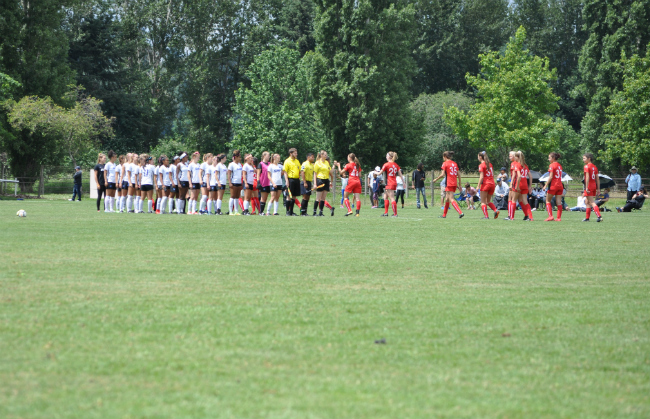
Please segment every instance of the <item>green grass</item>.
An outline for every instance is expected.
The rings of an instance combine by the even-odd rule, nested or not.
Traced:
[[[541,211],[533,223],[479,220],[480,211],[471,211],[460,221],[452,210],[446,220],[438,219],[439,209],[415,210],[411,200],[398,219],[383,219],[364,202],[361,218],[345,218],[340,208],[334,218],[168,216],[96,213],[93,201],[0,201],[0,418],[618,418],[650,418],[650,283],[648,269],[650,210],[631,214],[605,213],[605,223],[581,223],[583,213],[565,213],[562,223],[544,223]],[[22,220],[14,215],[21,207],[29,214]],[[386,344],[373,343],[385,337]]]

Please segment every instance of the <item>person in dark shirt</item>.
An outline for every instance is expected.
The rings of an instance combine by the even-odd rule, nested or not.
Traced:
[[[81,197],[82,177],[82,172],[80,167],[76,165],[75,170],[75,172],[73,176],[74,181],[73,190],[73,194],[72,199],[69,199],[69,201],[75,201],[75,198],[78,197],[78,201],[81,201]]]
[[[417,165],[417,170],[414,171],[412,175],[413,184],[412,188],[416,189],[416,200],[417,208],[420,209],[420,194],[422,194],[424,203],[424,207],[428,209],[426,197],[425,183],[426,173],[423,168],[423,164],[421,163]]]
[[[609,188],[605,188],[596,199],[595,204],[599,207],[600,207],[609,201]]]
[[[95,181],[97,188],[97,211],[100,212],[100,207],[102,196],[106,197],[106,187],[104,179],[104,168],[106,161],[106,154],[100,153],[98,157],[98,162],[94,168],[95,176]]]
[[[648,198],[648,193],[645,186],[634,195],[632,199],[627,201],[627,202],[623,208],[617,207],[616,208],[618,212],[630,212],[634,209],[640,209],[643,205],[646,198]]]

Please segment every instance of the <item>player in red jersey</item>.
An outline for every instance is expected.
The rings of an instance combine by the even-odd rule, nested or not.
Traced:
[[[353,215],[348,195],[353,194],[356,201],[356,216],[359,216],[361,204],[360,197],[362,186],[359,178],[361,171],[360,163],[355,154],[351,153],[347,156],[348,160],[348,163],[342,170],[339,162],[334,162],[340,172],[347,172],[348,176],[348,182],[344,192],[344,203],[348,211],[347,216]]]
[[[592,153],[585,153],[583,156],[583,162],[585,163],[584,170],[584,175],[585,189],[583,195],[586,201],[586,217],[583,221],[589,222],[592,208],[597,213],[597,222],[601,222],[602,218],[598,207],[595,203],[595,197],[600,194],[600,181],[598,169],[593,163],[594,157]]]
[[[562,156],[556,152],[549,153],[548,159],[550,163],[549,170],[549,177],[545,185],[545,189],[548,191],[546,197],[547,199],[546,206],[549,217],[545,221],[561,221],[562,209],[562,198],[563,192],[562,177],[563,167],[557,162]],[[551,204],[553,196],[556,196],[557,212],[557,219],[553,219],[552,204]]]
[[[494,211],[494,219],[498,218],[499,212],[496,207],[492,202],[492,198],[495,190],[495,187],[493,167],[486,152],[483,151],[477,155],[480,163],[479,168],[479,179],[477,188],[480,192],[481,206],[484,215],[484,219],[489,219],[487,210],[488,206]]]
[[[533,221],[532,211],[528,202],[529,185],[532,185],[532,176],[528,167],[525,162],[525,157],[523,151],[517,151],[515,154],[515,159],[518,164],[512,183],[515,190],[515,201],[514,199],[515,207],[518,201],[524,213],[524,221]]]
[[[395,191],[397,187],[396,177],[399,175],[404,183],[404,178],[401,169],[395,162],[398,158],[397,153],[392,151],[387,153],[386,157],[387,161],[383,166],[380,173],[386,173],[386,179],[387,179],[385,191],[388,199],[385,200],[385,213],[381,216],[387,217],[389,205],[388,200],[389,198],[393,211],[393,217],[397,217],[397,204],[395,198]]]
[[[445,202],[443,215],[439,218],[446,218],[450,203],[454,208],[459,214],[459,218],[463,218],[465,213],[462,213],[458,204],[454,198],[454,193],[459,187],[461,181],[461,177],[459,172],[458,165],[452,160],[454,153],[453,151],[445,151],[443,154],[442,174],[433,180],[434,183],[443,177],[446,176]]]
[[[504,220],[514,220],[514,218],[517,206],[517,202],[515,198],[515,190],[517,185],[514,183],[515,175],[517,172],[519,164],[516,160],[515,156],[516,152],[512,150],[509,154],[509,160],[511,161],[510,168],[510,178],[511,182],[508,200],[508,215]]]

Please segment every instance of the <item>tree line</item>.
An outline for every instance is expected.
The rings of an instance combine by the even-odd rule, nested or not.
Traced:
[[[380,164],[387,149],[399,152],[401,164],[409,168],[422,161],[431,170],[439,166],[444,149],[455,149],[461,169],[476,169],[476,152],[489,149],[496,164],[505,163],[506,151],[515,147],[535,156],[554,148],[566,155],[568,168],[579,170],[581,152],[594,152],[604,167],[618,173],[631,164],[646,167],[650,164],[650,67],[647,47],[650,42],[650,3],[646,1],[503,0],[145,0],[135,2],[108,0],[9,0],[0,5],[0,152],[6,153],[15,177],[34,177],[41,164],[89,163],[98,150],[170,153],[183,149],[224,151],[236,148],[255,153],[265,150],[284,152],[293,145],[305,151],[327,149],[339,160],[352,151],[367,165]],[[533,163],[543,168],[543,154]]]

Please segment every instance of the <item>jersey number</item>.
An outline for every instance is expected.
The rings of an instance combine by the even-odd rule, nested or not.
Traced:
[[[558,169],[556,169],[555,173],[555,177],[556,179],[560,179],[561,177],[561,171]]]
[[[389,168],[388,172],[388,176],[393,177],[394,177],[397,171],[397,169],[393,167],[392,167],[390,168]]]
[[[458,171],[457,167],[453,166],[452,166],[450,167],[449,168],[449,174],[453,176],[456,176],[458,172]]]

